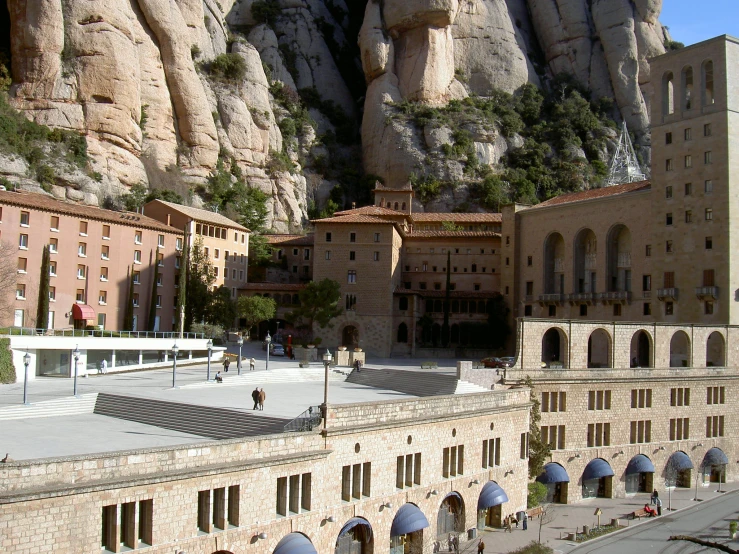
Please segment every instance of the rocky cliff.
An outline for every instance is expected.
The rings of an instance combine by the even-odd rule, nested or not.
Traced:
[[[442,107],[451,100],[490,94],[491,89],[514,92],[527,82],[545,88],[554,74],[570,73],[596,97],[614,98],[620,115],[638,135],[648,130],[645,88],[649,81],[648,58],[663,52],[667,34],[658,21],[662,0],[195,0],[8,0],[13,82],[9,92],[12,105],[40,124],[82,133],[86,137],[90,162],[89,175],[61,173],[51,192],[91,202],[122,194],[130,185],[152,181],[152,168],[175,170],[191,183],[201,184],[227,159],[250,184],[268,194],[268,226],[278,231],[297,230],[305,221],[311,201],[323,202],[338,184],[345,198],[362,200],[361,173],[380,175],[390,187],[404,183],[413,172],[433,170],[427,159],[429,142],[443,145],[445,138],[422,132],[393,116],[394,105],[407,101]],[[491,131],[474,140],[482,162],[493,167],[516,142]],[[8,162],[0,172],[22,180],[23,164]],[[358,166],[360,121],[363,168]]]

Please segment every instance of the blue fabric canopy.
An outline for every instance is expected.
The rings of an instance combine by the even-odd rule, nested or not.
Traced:
[[[631,459],[625,471],[626,475],[641,473],[654,473],[655,471],[653,464],[649,458],[642,454],[639,454]]]
[[[536,481],[545,484],[557,483],[562,482],[569,483],[570,479],[565,469],[561,465],[552,462],[545,465],[543,473],[537,477]]]
[[[614,473],[610,465],[604,460],[600,458],[595,458],[586,467],[583,473],[582,478],[583,481],[598,479],[603,477],[614,476]]]
[[[684,452],[680,451],[675,451],[670,457],[668,461],[668,467],[672,468],[676,471],[681,471],[691,469],[694,467],[692,462],[688,456]]]
[[[398,511],[394,518],[391,528],[390,535],[391,537],[404,535],[426,528],[429,524],[425,516],[418,507],[409,503],[405,503]]]
[[[315,548],[307,537],[299,533],[290,533],[281,539],[275,548],[272,554],[318,554]]]
[[[447,499],[448,498],[452,497],[456,498],[462,505],[464,503],[462,498],[460,494],[458,492],[452,491],[446,495],[442,501]]]
[[[724,452],[720,448],[713,447],[707,451],[704,457],[702,465],[705,467],[711,466],[728,464],[728,459]]]
[[[367,527],[368,531],[366,539],[367,541],[371,540],[372,536],[372,529],[370,523],[366,519],[355,517],[349,520],[342,528],[338,536],[341,537],[343,536],[355,527],[359,525],[364,525]]]
[[[477,509],[480,510],[503,504],[509,500],[504,490],[496,483],[492,481],[488,481],[483,487],[478,500],[478,505]]]

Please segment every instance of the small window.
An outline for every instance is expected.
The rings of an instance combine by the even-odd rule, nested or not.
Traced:
[[[160,234],[159,236],[158,234],[158,247],[163,248],[164,248],[165,244],[165,235]]]
[[[103,229],[102,238],[105,239],[110,239],[110,225],[103,225]]]
[[[533,260],[532,256],[528,256],[527,259],[527,266],[532,266],[533,264]]]
[[[673,251],[673,241],[669,240],[667,240],[665,244],[665,249],[666,253],[672,253]]]
[[[350,251],[349,254],[349,259],[350,261],[354,261],[356,258],[356,252],[354,251]]]
[[[684,131],[684,139],[685,141],[689,141],[692,140],[692,129],[690,128],[686,128]]]
[[[133,280],[134,284],[140,284],[140,272],[136,271],[133,274]]]
[[[709,237],[705,237],[705,249],[708,250],[712,250],[712,237],[708,236]]]
[[[673,302],[669,301],[665,303],[665,315],[673,315],[674,313],[674,306]]]
[[[304,257],[304,260],[310,260],[310,258],[311,250],[306,248],[303,253]]]
[[[710,315],[714,313],[714,305],[713,301],[706,301],[704,304],[704,312],[706,315]]]
[[[380,255],[379,251],[375,251],[373,254],[373,261],[379,261],[379,255]]]
[[[84,289],[76,289],[76,300],[74,300],[78,303],[84,303],[85,301],[85,293]]]
[[[176,237],[176,249],[178,250],[182,250],[183,246],[183,239],[178,237],[177,239]]]
[[[524,308],[524,316],[527,317],[531,317],[532,315],[532,306],[530,305],[525,305]]]
[[[665,162],[665,170],[668,171],[673,171],[674,166],[673,165],[673,160],[671,159],[666,159]]]
[[[17,272],[20,273],[27,273],[27,258],[23,257],[19,257],[21,258],[18,258],[17,268]]]
[[[665,144],[667,145],[672,144],[672,134],[671,132],[667,132],[666,134],[665,132]]]
[[[101,267],[100,270],[100,280],[104,282],[109,280],[108,279],[108,268],[106,267]]]
[[[86,243],[82,242],[81,242],[79,243],[78,244],[78,256],[81,257],[86,257]]]
[[[16,299],[20,299],[24,300],[26,296],[26,285],[21,283],[22,284],[17,284],[16,291]]]
[[[136,231],[135,234],[134,238],[134,242],[137,244],[141,244],[142,242],[142,231]]]
[[[86,273],[86,266],[84,265],[78,265],[77,268],[77,278],[80,279],[85,279]]]
[[[685,222],[687,223],[691,223],[692,221],[692,211],[690,210],[686,210],[685,213]]]
[[[139,305],[139,293],[134,293],[132,303],[134,307],[138,307]]]
[[[686,155],[684,158],[684,167],[687,168],[692,168],[692,156],[690,155]]]
[[[19,239],[19,248],[22,249],[28,249],[28,243],[29,243],[27,234],[20,234]]]
[[[708,165],[712,164],[712,153],[711,151],[707,151],[705,152],[704,153],[704,164]]]
[[[667,213],[666,215],[665,222],[668,226],[673,224],[673,217],[672,213]]]
[[[707,137],[712,135],[712,132],[711,123],[705,123],[704,126],[703,130],[704,132],[704,136]]]
[[[622,305],[620,304],[614,304],[613,307],[613,315],[616,316],[621,316],[622,314]]]
[[[669,199],[673,197],[673,191],[672,186],[666,186],[665,191],[665,197]]]
[[[330,260],[331,258],[331,252],[330,250],[326,250],[325,253],[325,258],[326,260]]]
[[[710,221],[713,220],[713,212],[712,208],[706,208],[705,211],[705,219],[706,221]]]
[[[350,232],[350,242],[354,243],[355,241],[356,243],[356,233],[352,232],[351,234]]]
[[[56,276],[57,274],[57,264],[55,261],[51,261],[49,265],[49,272],[50,276]]]
[[[102,246],[101,251],[101,259],[102,259],[106,260],[109,259],[109,246]]]
[[[88,230],[88,222],[84,221],[80,221],[79,226],[79,234],[82,236],[87,236]]]
[[[556,306],[554,305],[549,305],[548,307],[548,311],[549,317],[556,317]]]
[[[50,219],[50,229],[53,231],[58,231],[59,229],[59,222],[60,218],[57,216],[51,216]]]
[[[580,307],[580,316],[587,316],[587,305],[585,304],[581,304]]]
[[[651,291],[651,275],[643,275],[643,280],[642,291]]]
[[[651,303],[646,302],[646,303],[643,304],[643,315],[647,316],[651,315]]]
[[[104,305],[108,304],[107,303],[107,291],[101,290],[99,293],[99,304]]]
[[[326,232],[325,237],[325,242],[331,242],[332,240],[332,233],[330,232]]]
[[[156,298],[156,307],[159,308],[162,306],[162,297],[161,295],[157,295]]]
[[[53,302],[56,300],[55,287],[51,286],[49,288],[49,300]]]
[[[293,248],[293,253],[292,251],[293,256],[298,256],[298,250],[297,248]]]
[[[713,191],[713,184],[712,180],[706,180],[704,184],[704,190],[705,194],[711,194]]]
[[[380,233],[374,233],[374,242],[378,243],[379,241],[380,243]]]
[[[692,183],[685,183],[684,188],[684,192],[685,196],[691,196],[692,192]]]
[[[134,250],[134,263],[140,264],[141,262],[141,252],[140,250],[136,250],[135,252]]]
[[[30,218],[30,212],[26,211],[21,211],[20,220],[20,225],[24,227],[28,227],[29,226]]]
[[[51,240],[50,238],[49,249],[50,253],[58,253],[58,239],[56,238],[52,238]]]
[[[651,257],[652,253],[652,246],[648,244],[648,245],[645,246],[645,256],[647,257]]]
[[[348,278],[347,282],[351,284],[355,284],[356,282],[356,270],[349,270],[347,276],[348,274]]]

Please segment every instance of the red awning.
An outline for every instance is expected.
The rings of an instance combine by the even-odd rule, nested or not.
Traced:
[[[91,306],[83,304],[74,304],[72,309],[73,319],[76,320],[95,320],[95,311]]]

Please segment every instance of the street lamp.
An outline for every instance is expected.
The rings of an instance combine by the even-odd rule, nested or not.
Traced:
[[[179,348],[176,343],[175,343],[171,349],[171,350],[173,354],[173,367],[172,384],[172,388],[176,388],[176,377],[177,359],[177,355],[179,351]]]
[[[28,370],[30,363],[31,359],[30,355],[27,351],[23,357],[23,362],[25,367],[24,386],[23,399],[23,403],[27,405],[28,404],[27,395],[28,374]]]
[[[324,365],[325,370],[324,381],[324,403],[323,407],[324,429],[327,427],[328,405],[329,370],[329,367],[332,361],[332,355],[327,348],[325,352],[322,357]]]
[[[211,359],[213,343],[211,339],[209,339],[206,345],[208,351],[207,370],[207,376],[206,381],[210,381],[210,380]]]
[[[270,345],[272,340],[268,330],[266,337],[265,336],[266,350],[267,351],[266,358],[266,370],[268,371],[269,367],[269,363]]]
[[[73,351],[74,363],[74,388],[73,393],[76,398],[77,395],[77,385],[78,369],[78,365],[80,354],[80,350],[77,344],[75,350]]]
[[[239,357],[237,363],[237,367],[238,375],[240,375],[241,374],[242,356],[243,336],[239,335],[237,343],[239,347]]]

